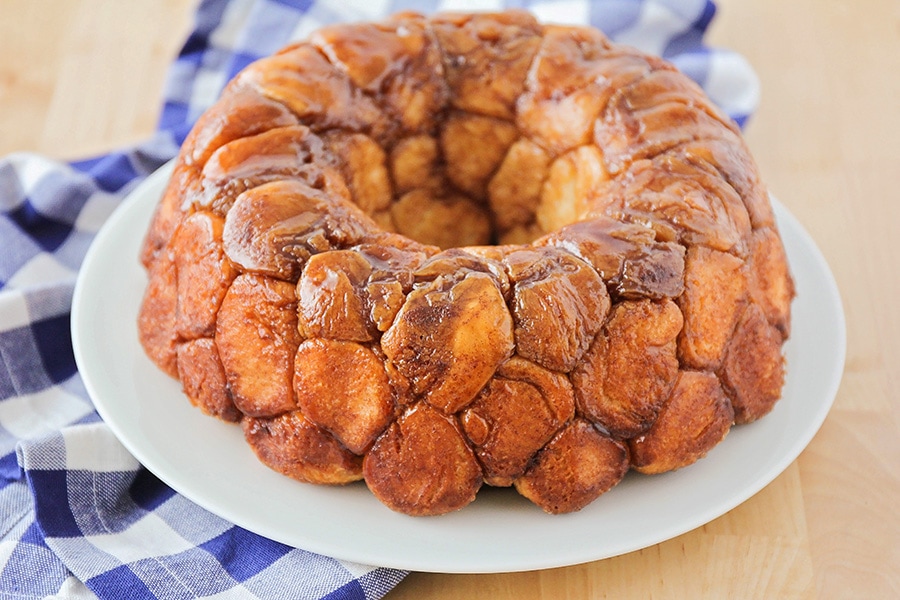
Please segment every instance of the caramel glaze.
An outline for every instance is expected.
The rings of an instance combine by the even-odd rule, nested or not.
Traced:
[[[612,43],[594,29],[542,25],[524,11],[491,14],[399,14],[380,23],[332,26],[243,70],[186,139],[140,256],[151,277],[138,324],[148,356],[182,383],[188,398],[207,414],[240,423],[262,463],[304,482],[339,484],[364,479],[374,495],[394,510],[417,516],[455,511],[472,501],[481,485],[511,486],[549,513],[577,511],[617,484],[630,468],[651,474],[683,467],[701,458],[725,437],[733,424],[753,421],[768,413],[781,394],[793,285],[764,184],[737,128],[692,82],[663,60]]]

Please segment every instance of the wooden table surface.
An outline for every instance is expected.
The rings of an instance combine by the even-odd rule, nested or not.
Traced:
[[[745,133],[770,187],[810,232],[828,260],[841,290],[848,327],[848,355],[843,380],[832,411],[811,444],[779,478],[741,506],[697,530],[649,548],[604,561],[546,571],[491,575],[411,574],[387,599],[676,598],[900,598],[900,312],[895,304],[900,293],[900,117],[900,4],[895,0],[753,0],[721,0],[709,41],[742,52],[761,78],[762,104]],[[0,154],[27,149],[63,159],[83,158],[143,139],[155,128],[165,71],[190,28],[192,0],[0,0]]]

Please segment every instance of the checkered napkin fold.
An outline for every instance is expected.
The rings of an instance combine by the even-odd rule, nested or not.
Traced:
[[[31,154],[15,154],[0,160],[0,598],[203,598],[381,598],[403,578],[405,572],[351,563],[292,548],[248,532],[196,506],[145,470],[120,444],[94,410],[77,371],[71,344],[69,314],[74,283],[87,247],[108,216],[135,185],[173,156],[196,118],[213,103],[225,83],[242,67],[325,24],[341,21],[377,19],[397,10],[500,9],[508,4],[501,0],[453,1],[359,0],[337,3],[302,0],[205,0],[196,8],[195,27],[170,71],[158,133],[138,146],[69,165]],[[702,40],[716,10],[708,0],[520,0],[507,3],[532,10],[543,22],[592,23],[612,38],[667,57],[693,78],[741,125],[752,112],[759,96],[757,82],[746,62],[733,52],[705,47]]]

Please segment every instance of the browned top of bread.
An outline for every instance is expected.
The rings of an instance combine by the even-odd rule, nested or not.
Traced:
[[[138,325],[147,355],[182,383],[189,399],[209,414],[242,423],[248,441],[264,464],[305,482],[342,483],[362,479],[388,507],[411,514],[439,514],[471,503],[481,485],[511,486],[549,512],[576,511],[616,484],[630,468],[649,473],[680,468],[704,456],[732,427],[766,415],[781,394],[784,372],[781,347],[789,332],[793,285],[766,191],[736,125],[691,81],[665,61],[616,44],[591,28],[542,25],[524,11],[491,14],[398,14],[380,23],[331,26],[243,70],[190,132],[141,253],[150,278]]]

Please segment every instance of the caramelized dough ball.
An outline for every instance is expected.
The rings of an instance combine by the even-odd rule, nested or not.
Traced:
[[[278,472],[303,482],[319,484],[344,484],[362,479],[362,458],[353,454],[345,448],[327,432],[316,426],[304,417],[300,411],[293,411],[274,417],[247,417],[242,422],[245,438],[261,462]]]
[[[725,131],[738,132],[737,126],[707,100],[701,89],[668,66],[664,66],[615,91],[594,128],[594,141],[603,152],[606,166],[610,173],[619,173],[635,160],[650,157],[684,143],[706,139],[717,139]]]
[[[254,89],[228,86],[216,104],[216,110],[208,111],[201,115],[182,145],[182,154],[189,163],[202,168],[213,153],[221,147],[233,141],[273,129],[298,125],[298,119],[285,106],[264,96]],[[229,115],[228,119],[220,118],[223,113]]]
[[[374,140],[363,134],[330,133],[326,137],[326,142],[335,156],[339,167],[347,184],[354,203],[368,215],[388,209],[392,199],[390,178],[386,166],[387,157],[384,151]]]
[[[410,13],[404,13],[378,24],[335,25],[320,30],[311,38],[329,58],[336,65],[347,74],[357,87],[370,93],[379,93],[385,106],[406,131],[419,131],[428,129],[449,101],[449,90],[444,79],[440,51],[423,17]]]
[[[215,338],[234,403],[247,416],[273,416],[297,408],[292,385],[295,357],[300,341],[297,318],[297,304],[293,284],[253,274],[243,274],[236,278],[225,297],[219,312]]]
[[[488,274],[497,286],[504,299],[510,298],[511,286],[507,271],[502,262],[506,254],[502,249],[490,250],[497,247],[483,246],[448,249],[430,256],[413,274],[415,284],[422,285],[439,280],[446,282],[456,282],[463,278],[467,277],[469,272]]]
[[[750,269],[750,294],[754,301],[762,310],[766,318],[781,334],[786,339],[790,332],[790,307],[795,294],[793,281],[788,270],[787,259],[781,240],[776,231],[770,228],[765,228],[754,231],[751,238]]]
[[[372,272],[371,266],[362,255],[352,250],[324,252],[311,257],[298,282],[297,291],[299,311],[299,330],[306,337],[320,337],[362,342],[374,340],[375,324],[370,324],[364,286]]]
[[[629,460],[627,448],[623,443],[605,436],[587,421],[576,419],[553,438],[537,455],[531,467],[514,484],[519,493],[539,506],[547,513],[556,514],[579,511],[618,483],[628,471]]]
[[[540,200],[542,187],[546,179],[551,157],[540,146],[526,139],[520,139],[511,145],[506,155],[488,186],[488,194],[489,202],[496,226],[502,231],[508,231],[517,226],[529,225],[534,220],[538,204]]]
[[[200,182],[199,170],[196,166],[188,164],[184,158],[180,157],[176,162],[171,177],[163,195],[153,214],[150,225],[141,246],[139,257],[141,263],[149,272],[152,264],[163,250],[171,238],[184,216],[185,197],[189,198],[198,193]]]
[[[443,53],[445,77],[451,92],[451,102],[454,107],[470,112],[512,120],[515,114],[515,102],[523,91],[526,74],[540,45],[540,26],[530,13],[512,10],[500,13],[469,14],[439,14],[432,19],[432,28]]]
[[[544,30],[543,41],[528,75],[525,92],[518,101],[517,124],[524,133],[557,156],[593,140],[594,125],[613,93],[649,71],[648,59],[627,55],[621,56],[621,51],[614,49],[600,32],[586,27],[548,26]]]
[[[177,345],[177,359],[178,377],[182,383],[184,392],[191,402],[205,413],[229,422],[238,422],[243,414],[235,407],[228,392],[227,381],[215,342],[212,338],[200,338]]]
[[[704,456],[726,436],[733,422],[734,412],[715,375],[707,372],[681,371],[671,394],[651,428],[644,434],[629,441],[633,466],[637,471],[647,474],[659,473],[683,467],[695,462]]]
[[[627,99],[621,95],[612,99],[605,116],[597,121],[595,129],[595,142],[603,151],[605,165],[610,173],[617,174],[624,170],[634,161],[652,157],[681,144],[718,135],[722,128],[721,123],[706,112],[690,103],[668,102],[639,111],[632,112]]]
[[[262,274],[289,281],[297,281],[304,262],[313,254],[360,243],[376,230],[375,224],[354,205],[337,199],[297,181],[288,180],[268,183],[248,190],[239,196],[226,216],[223,240],[226,256],[243,270]]]
[[[271,129],[297,124],[297,118],[283,106],[264,97],[253,89],[233,89],[228,88],[212,109],[200,116],[182,145],[182,149],[163,199],[156,209],[153,221],[141,250],[141,263],[147,267],[155,254],[166,244],[177,227],[186,205],[200,195],[200,173],[211,154],[227,143]],[[230,118],[222,118],[222,113],[227,114]]]
[[[711,166],[740,196],[748,213],[753,229],[773,227],[775,223],[773,210],[765,184],[761,181],[758,169],[743,139],[737,133],[723,130],[717,139],[706,139],[681,145],[681,151],[693,160],[702,160]]]
[[[630,438],[648,429],[656,418],[660,407],[668,396],[676,377],[679,365],[676,355],[676,338],[682,326],[682,314],[672,301],[658,302],[643,300],[621,302],[614,307],[602,333],[596,339],[587,355],[571,375],[579,412],[618,438]]]
[[[378,332],[383,332],[388,329],[405,301],[406,295],[412,288],[415,271],[419,268],[429,254],[437,253],[437,249],[414,244],[407,238],[391,235],[383,240],[383,244],[363,244],[354,249],[365,257],[371,268],[365,290],[370,321]]]
[[[508,254],[505,259],[514,287],[513,313],[515,328],[515,341],[518,354],[550,369],[565,372],[570,371],[586,351],[605,320],[610,304],[604,284],[594,269],[580,259],[554,248],[547,247],[539,250],[517,250]]]
[[[482,470],[452,418],[442,414],[427,404],[417,402],[389,427],[365,456],[363,467],[366,483],[375,496],[391,509],[415,516],[436,515],[458,510],[472,501],[482,483]]]
[[[210,210],[224,216],[240,193],[265,183],[296,179],[309,186],[337,196],[350,197],[345,184],[338,173],[328,165],[330,157],[321,139],[304,126],[292,126],[268,130],[254,136],[242,138],[225,144],[213,153],[202,170],[201,191],[193,203],[199,208]]]
[[[751,229],[750,220],[743,202],[731,186],[724,182],[708,164],[694,160],[679,148],[647,160],[637,161],[605,191],[599,212],[618,215],[621,219],[647,224],[655,230],[658,237],[688,245],[704,245],[720,251],[742,254],[746,252],[746,241]]]
[[[392,390],[384,366],[384,361],[369,348],[353,342],[312,339],[301,343],[296,355],[294,375],[294,388],[299,406],[306,417],[315,424],[329,431],[354,454],[362,454],[393,418]]]
[[[744,263],[732,255],[700,246],[693,246],[687,252],[685,270],[685,289],[678,301],[684,316],[684,327],[678,341],[679,357],[686,366],[701,369],[716,369],[722,361],[725,349],[746,301],[747,285]]]
[[[259,59],[240,72],[229,86],[236,87],[250,87],[268,98],[284,105],[306,125],[317,131],[339,128],[353,131],[372,132],[375,136],[388,120],[372,99],[363,94],[344,73],[330,63],[326,57],[312,44],[300,43],[269,57]]]
[[[177,378],[178,374],[177,366],[176,345],[178,341],[176,330],[177,300],[177,278],[174,260],[170,253],[162,252],[150,265],[148,272],[148,284],[143,296],[138,317],[138,334],[139,340],[147,356],[163,371],[172,377]]]
[[[223,219],[210,213],[197,212],[183,220],[171,241],[171,251],[175,261],[177,298],[176,331],[182,340],[213,336],[215,330],[217,313],[228,288],[238,273],[230,261],[225,257],[222,244]]]
[[[390,155],[391,173],[396,191],[400,195],[416,189],[426,190],[438,194],[446,185],[445,177],[439,170],[439,163],[441,159],[441,153],[436,139],[428,135],[418,135],[401,139],[393,148]]]
[[[566,225],[578,221],[580,216],[590,208],[588,203],[594,192],[607,177],[599,151],[593,146],[584,146],[570,152],[554,161],[550,167],[548,177],[543,186],[540,201],[536,210],[537,222],[544,231],[556,231]]]
[[[610,286],[617,299],[635,299],[646,298],[656,300],[678,297],[684,291],[685,247],[671,243],[653,243],[639,252],[637,248],[623,257],[622,268],[618,275],[610,280]]]
[[[481,201],[487,198],[486,186],[490,178],[500,164],[511,145],[518,137],[517,128],[512,123],[497,118],[454,112],[446,120],[440,136],[441,149],[446,165],[447,178],[461,191],[474,199]]]
[[[429,404],[449,414],[456,412],[467,405],[492,376],[498,366],[511,355],[514,347],[512,319],[498,285],[489,274],[471,271],[455,279],[441,277],[413,289],[392,325],[382,337],[381,344],[386,356],[402,374],[410,379],[415,393],[421,394]]]
[[[472,403],[461,413],[460,420],[464,433],[472,445],[483,467],[485,482],[494,486],[508,486],[525,471],[532,457],[574,414],[574,399],[571,385],[564,375],[552,372],[522,358],[514,357],[502,365]]]
[[[656,242],[653,230],[645,227],[618,222],[607,217],[599,217],[569,225],[535,242],[538,246],[548,245],[561,248],[589,263],[606,283],[611,296],[615,299],[638,299],[643,298],[658,299],[678,297],[684,290],[684,247],[670,242]]]
[[[445,248],[487,244],[490,240],[491,226],[488,214],[482,207],[472,202],[467,198],[458,194],[436,195],[427,189],[417,189],[405,194],[391,206],[391,215],[397,232],[427,244]]]
[[[312,34],[311,38],[313,42],[334,65],[347,74],[355,86],[366,91],[377,92],[382,88],[386,80],[403,66],[397,62],[406,60],[409,52],[405,45],[406,40],[390,28],[380,24],[368,24],[354,25],[339,24],[321,28]]]
[[[306,337],[321,337],[363,342],[374,340],[391,325],[413,284],[414,272],[426,258],[426,247],[404,244],[400,236],[389,236],[376,243],[361,244],[349,250],[334,250],[312,256],[304,269],[297,286],[300,333]]]
[[[669,66],[663,66],[648,72],[645,76],[635,80],[629,85],[624,87],[617,91],[634,111],[639,111],[672,102],[693,106],[702,110],[719,121],[724,127],[738,134],[739,129],[729,116],[708,99],[699,84]]]
[[[760,307],[751,304],[747,308],[737,326],[727,349],[721,372],[722,382],[732,402],[736,423],[741,424],[754,421],[770,412],[781,395],[784,379],[784,360],[781,353],[782,337],[777,329],[768,324]]]

